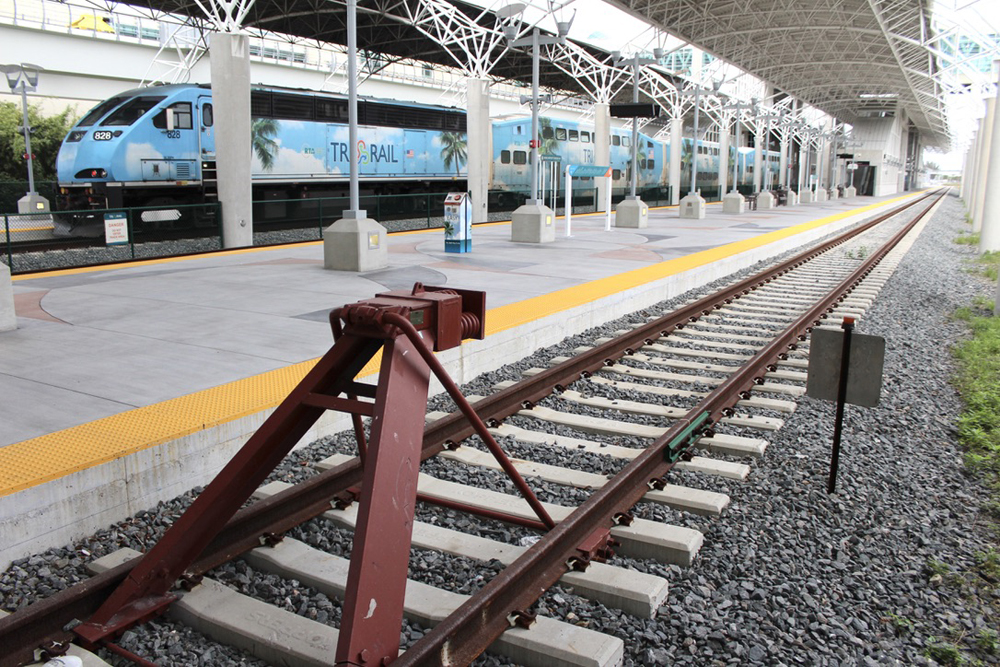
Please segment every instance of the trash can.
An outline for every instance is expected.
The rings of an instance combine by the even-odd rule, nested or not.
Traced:
[[[447,193],[444,204],[445,252],[458,253],[464,253],[471,251],[471,210],[469,193]]]

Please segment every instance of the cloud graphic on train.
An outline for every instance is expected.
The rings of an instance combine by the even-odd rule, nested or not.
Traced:
[[[271,158],[270,168],[266,168],[258,157],[254,155],[253,166],[253,171],[258,173],[264,171],[274,174],[284,174],[288,175],[299,174],[321,174],[327,172],[324,162],[315,155],[300,152],[279,145]],[[331,173],[337,173],[336,169]]]
[[[136,164],[140,164],[140,161],[146,159],[161,159],[165,156],[150,143],[128,143],[125,155],[124,163],[129,165]]]

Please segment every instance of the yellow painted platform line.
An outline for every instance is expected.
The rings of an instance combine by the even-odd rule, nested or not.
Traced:
[[[67,429],[0,448],[0,497],[4,496],[207,429],[277,406],[316,363],[314,359],[145,407],[135,409]],[[493,309],[487,312],[486,333],[492,335],[556,313],[801,233],[859,213],[907,199],[915,195],[907,195],[689,255]],[[380,358],[378,354],[361,372],[361,377],[378,372]]]

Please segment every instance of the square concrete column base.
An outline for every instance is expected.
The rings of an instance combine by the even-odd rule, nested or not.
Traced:
[[[386,268],[388,264],[388,257],[386,229],[373,219],[366,217],[365,211],[345,211],[345,217],[335,222],[323,232],[324,259],[324,268],[330,270],[362,272]],[[350,216],[357,213],[357,217]]]
[[[554,241],[555,237],[554,213],[551,209],[538,202],[534,203],[530,201],[514,211],[511,218],[511,241],[515,242],[536,243],[546,243]]]
[[[829,191],[829,197],[831,200],[835,200],[840,198],[839,191],[836,187],[832,187]]]
[[[615,226],[625,228],[646,228],[648,225],[648,206],[641,201],[638,197],[633,198],[629,197],[617,204],[615,211]]]
[[[857,195],[857,191],[855,187],[851,186],[845,189],[845,198],[849,198],[854,197]]]
[[[36,193],[29,193],[18,199],[18,213],[26,214],[29,213],[46,213],[50,211],[49,201],[44,197]]]
[[[14,306],[14,302],[10,268],[5,264],[0,261],[0,332],[13,330],[17,328],[16,316]]]
[[[823,202],[828,200],[828,194],[827,190],[823,188],[819,188],[816,193],[815,201],[819,202]]]
[[[696,193],[691,193],[680,200],[679,207],[679,217],[686,219],[704,219],[706,215],[706,200]]]
[[[769,191],[763,191],[758,194],[757,201],[757,210],[772,210],[775,206],[775,196]]]
[[[746,205],[745,198],[738,192],[731,192],[723,196],[723,212],[727,214],[741,214],[745,212]]]
[[[787,204],[789,206],[795,205],[799,203],[799,196],[797,192],[791,189],[788,189]]]
[[[799,202],[805,204],[813,202],[813,194],[811,190],[807,189],[808,190],[801,191],[799,195]]]

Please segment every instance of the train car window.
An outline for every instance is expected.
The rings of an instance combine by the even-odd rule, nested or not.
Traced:
[[[517,125],[515,126],[516,134],[520,135],[523,134],[524,130],[524,126],[522,125]]]
[[[621,170],[617,169],[614,169],[612,175],[613,180],[620,180],[621,176]]]
[[[102,126],[127,126],[132,124],[165,99],[165,96],[144,96],[134,98],[120,107],[111,114],[106,120],[101,123]],[[188,120],[190,123],[190,104],[188,104]]]
[[[260,90],[251,90],[251,118],[269,118],[273,117],[270,91]]]
[[[567,133],[565,128],[556,128],[556,139],[560,141],[565,141],[567,137]]]
[[[514,151],[513,156],[513,163],[516,165],[523,165],[527,163],[527,155],[525,151]]]
[[[111,110],[124,102],[128,98],[124,96],[118,96],[109,99],[99,104],[95,107],[81,120],[76,125],[83,127],[92,125]]]
[[[541,127],[541,135],[543,139],[552,139],[554,136],[554,129],[551,127]]]
[[[320,98],[315,98],[315,118],[317,121],[330,122],[348,122],[349,118],[348,101],[344,100]]]
[[[500,160],[502,164],[509,164],[511,161],[511,151],[507,150],[501,150]]]
[[[168,108],[173,110],[174,118],[174,130],[193,129],[193,124],[192,107],[191,103],[185,102],[172,104]],[[160,129],[167,129],[166,109],[162,109],[153,119],[153,126]]]
[[[646,144],[647,148],[654,148],[654,144],[652,142],[647,140]]]
[[[569,141],[574,142],[579,142],[579,132],[576,130],[569,130],[568,135]]]
[[[617,146],[621,145],[621,137],[617,135],[612,135],[611,140],[612,138],[612,144],[613,146]]]
[[[206,127],[212,127],[214,124],[214,112],[212,104],[204,104],[202,107],[202,124]]]
[[[191,103],[186,102],[182,103],[176,103],[167,108],[174,110],[174,130],[193,129],[192,107]],[[159,129],[167,129],[166,109],[163,109],[153,117],[153,126]]]
[[[631,146],[631,141],[629,137],[625,136],[627,137],[622,137],[622,146],[627,147]]]
[[[586,131],[582,131],[580,134],[581,138],[582,143],[591,143],[591,133]]]
[[[284,93],[272,93],[272,107],[273,117],[278,119],[297,120],[314,120],[314,113],[313,96]]]

